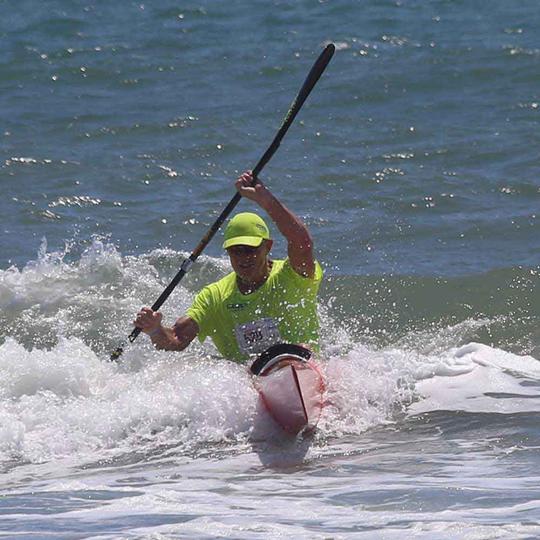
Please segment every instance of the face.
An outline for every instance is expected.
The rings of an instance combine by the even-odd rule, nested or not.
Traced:
[[[234,271],[243,281],[250,283],[256,283],[262,280],[266,276],[268,267],[268,255],[272,244],[272,240],[263,240],[262,244],[258,247],[252,247],[244,245],[233,246],[227,249],[228,254]]]

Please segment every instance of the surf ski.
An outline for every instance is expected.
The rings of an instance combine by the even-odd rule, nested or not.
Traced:
[[[324,378],[319,368],[313,361],[311,350],[298,345],[286,344],[277,344],[269,348],[256,359],[249,369],[253,375],[253,383],[265,408],[276,423],[287,433],[293,435],[313,430],[319,421],[323,405],[323,395],[325,388]]]

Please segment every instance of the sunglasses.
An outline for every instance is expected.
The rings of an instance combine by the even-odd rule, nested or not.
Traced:
[[[245,245],[241,245],[233,246],[227,249],[228,253],[239,256],[243,256],[252,255],[256,253],[260,248],[262,245],[255,247]]]

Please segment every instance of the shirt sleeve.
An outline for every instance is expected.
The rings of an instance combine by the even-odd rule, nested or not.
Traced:
[[[212,299],[212,290],[207,286],[202,289],[196,296],[190,308],[189,307],[185,314],[198,324],[199,330],[198,337],[201,342],[203,342],[207,336],[211,334],[212,330],[212,308],[213,304]]]
[[[295,282],[298,286],[304,290],[312,290],[316,293],[318,290],[323,277],[323,271],[319,263],[315,260],[315,272],[313,277],[308,277],[298,274],[292,267],[288,258],[284,262],[283,270],[291,281]]]

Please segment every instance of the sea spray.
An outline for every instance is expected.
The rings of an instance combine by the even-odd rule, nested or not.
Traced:
[[[73,455],[87,456],[110,449],[120,453],[136,448],[141,441],[152,446],[163,442],[163,431],[168,441],[189,450],[202,443],[222,442],[250,432],[257,396],[249,381],[247,371],[241,366],[227,362],[195,357],[188,354],[176,359],[170,354],[146,353],[146,364],[133,371],[103,361],[87,346],[76,338],[61,338],[57,345],[49,350],[35,348],[30,352],[11,338],[0,347],[0,411],[3,419],[0,446],[4,458],[36,462]]]

